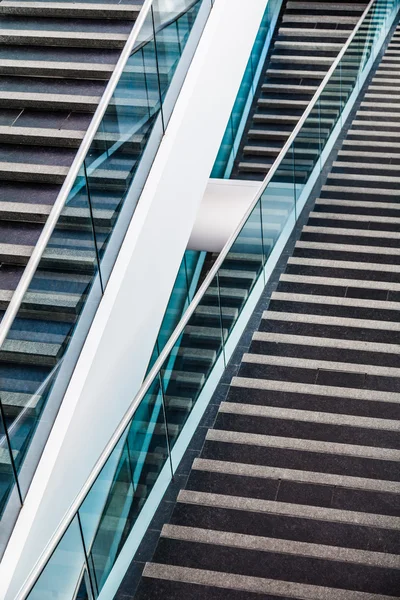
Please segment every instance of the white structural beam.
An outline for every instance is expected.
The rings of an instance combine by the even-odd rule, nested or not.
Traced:
[[[220,252],[236,229],[254,200],[261,185],[260,182],[233,180],[210,179],[205,191],[188,244],[188,249],[212,252]]]
[[[249,55],[266,6],[266,0],[251,0],[251,7],[242,0],[215,0],[213,9],[175,108],[173,114],[105,292],[66,393],[56,421],[0,566],[0,599],[12,600],[82,486],[105,445],[142,382],[156,336],[178,268],[188,241]]]

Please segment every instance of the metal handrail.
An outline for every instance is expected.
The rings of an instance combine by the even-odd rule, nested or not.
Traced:
[[[8,306],[0,323],[0,347],[2,346],[17,315],[24,298],[53,232],[55,228],[75,182],[81,170],[89,150],[96,135],[103,118],[133,50],[139,49],[149,40],[143,40],[136,44],[140,33],[153,4],[154,0],[145,0],[112,74],[83,139],[45,224]],[[176,16],[162,24],[158,30],[163,29],[180,16]],[[198,0],[194,0],[181,14],[186,13]]]
[[[259,189],[246,213],[224,247],[195,296],[142,385],[140,389],[96,463],[84,485],[65,514],[58,527],[46,546],[14,600],[25,600],[78,511],[125,430],[134,417],[136,411],[159,373],[175,344],[185,328],[208,288],[217,274],[232,246],[262,194],[276,172],[290,147],[325,88],[331,76],[337,67],[361,26],[371,8],[377,0],[371,0],[349,38],[330,68],[311,101],[281,151]]]

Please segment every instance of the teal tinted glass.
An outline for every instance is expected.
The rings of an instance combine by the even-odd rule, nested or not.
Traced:
[[[82,505],[79,512],[91,576],[98,594],[103,586],[154,485],[160,472],[167,460],[168,452],[162,395],[159,384],[155,383],[142,400],[131,423],[127,428],[112,453]]]
[[[38,424],[47,420],[46,413],[47,401],[78,320],[83,310],[87,297],[95,281],[98,299],[101,293],[97,276],[98,266],[94,232],[92,227],[90,202],[83,169],[67,202],[31,282],[1,350],[1,362],[0,367],[2,386],[0,393],[8,423],[10,440],[16,459],[16,467],[19,471]],[[21,481],[22,490],[27,490],[28,482]]]
[[[2,406],[2,409],[0,413],[0,518],[7,501],[10,493],[15,483],[14,472],[12,462],[11,450],[7,439],[5,427],[3,420],[3,416],[5,414]],[[18,452],[13,453],[14,458],[18,458]]]

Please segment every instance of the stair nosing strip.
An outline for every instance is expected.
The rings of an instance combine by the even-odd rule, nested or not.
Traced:
[[[311,336],[306,336],[291,334],[278,333],[270,332],[256,331],[251,338],[255,341],[268,342],[293,345],[308,346],[327,348],[332,348],[348,350],[356,350],[370,352],[376,352],[396,354],[400,354],[400,345],[353,340]]]
[[[245,353],[242,359],[243,363],[271,366],[275,366],[288,367],[321,371],[330,371],[350,373],[363,374],[380,377],[396,378],[400,378],[400,368],[388,367],[374,365],[351,363],[347,363],[334,361],[278,356],[269,356],[257,354]]]
[[[294,275],[285,273],[280,276],[279,281],[287,283],[297,283],[305,285],[315,285],[365,289],[373,289],[391,291],[400,291],[400,283],[387,282],[383,281],[371,281],[348,279],[325,276]]]
[[[0,38],[14,37],[32,39],[38,39],[43,38],[44,35],[58,39],[63,39],[76,40],[85,39],[97,41],[105,40],[126,42],[128,38],[128,34],[118,33],[97,32],[81,31],[64,31],[47,29],[43,30],[23,29],[2,29],[0,32]]]
[[[322,242],[304,241],[300,240],[295,243],[295,248],[340,251],[345,251],[349,253],[358,253],[375,254],[393,256],[400,255],[400,248],[392,247],[375,246],[350,244],[339,244],[331,242]]]
[[[313,304],[323,304],[350,307],[362,308],[383,309],[387,310],[400,311],[400,302],[387,301],[340,297],[325,295],[327,296],[319,295],[303,294],[279,292],[273,292],[271,295],[271,300],[277,301],[294,302]]]
[[[396,273],[400,273],[400,266],[392,264],[380,263],[364,263],[341,260],[319,259],[314,258],[290,257],[288,260],[288,264],[326,268],[347,269],[351,269],[359,271],[371,271]]]
[[[347,214],[339,213],[328,213],[315,211],[311,211],[309,217],[310,218],[314,218],[331,220],[350,221],[368,222],[377,223],[383,223],[400,224],[400,217],[385,217],[373,215],[362,215],[346,213]]]
[[[400,144],[395,142],[388,142],[390,141],[381,142],[373,140],[353,140],[345,139],[343,142],[343,146],[366,146],[370,145],[374,147],[400,148]]]
[[[261,406],[256,404],[228,402],[222,402],[219,408],[219,413],[259,418],[264,418],[293,421],[307,423],[341,426],[347,427],[386,431],[400,431],[400,421],[370,417],[332,413],[328,413],[320,411],[309,411],[305,410],[280,407],[266,406]]]
[[[277,320],[288,322],[294,322],[309,323],[321,325],[331,325],[349,328],[351,327],[376,330],[400,331],[400,324],[392,321],[375,321],[371,320],[341,317],[335,317],[323,315],[316,315],[301,313],[291,313],[268,310],[263,313],[263,319],[268,320],[268,319]]]
[[[362,200],[356,200],[324,198],[318,198],[315,203],[315,207],[322,206],[342,207],[359,208],[369,209],[388,210],[400,210],[399,204],[392,202],[370,201]],[[388,195],[385,192],[382,196]]]
[[[322,191],[329,191],[338,193],[342,193],[365,194],[372,194],[384,196],[388,196],[392,195],[397,196],[398,194],[398,190],[391,188],[381,188],[365,187],[351,186],[331,185],[327,184],[322,187]],[[396,179],[396,183],[400,182],[400,177]],[[372,181],[374,176],[366,176],[365,177],[369,177]],[[365,180],[363,176],[360,176],[360,179]],[[336,174],[330,173],[329,177]],[[337,174],[339,178],[343,174]],[[385,178],[384,176],[385,180],[390,180],[391,178]],[[378,177],[383,177],[381,176],[375,176]],[[399,115],[400,118],[400,112]]]
[[[175,582],[191,584],[197,586],[214,587],[226,590],[234,590],[258,595],[262,598],[272,596],[308,600],[393,600],[393,596],[390,596],[338,589],[280,580],[261,578],[218,571],[203,570],[199,569],[155,563],[146,563],[143,573],[144,577],[159,579]]]
[[[192,470],[197,471],[205,471],[211,473],[217,473],[240,476],[267,479],[272,479],[320,485],[327,485],[342,488],[356,489],[366,491],[378,491],[384,493],[400,494],[400,482],[396,482],[384,480],[377,480],[366,478],[341,475],[311,471],[305,471],[293,469],[289,469],[275,466],[273,467],[268,466],[209,459],[197,458],[193,461]]]
[[[400,451],[386,448],[372,447],[334,442],[330,442],[299,438],[287,438],[279,436],[242,432],[230,431],[218,429],[209,429],[206,435],[206,441],[270,448],[308,452],[316,454],[327,454],[331,455],[394,462],[399,462]]]
[[[218,571],[212,571],[148,562],[145,566],[143,573],[144,577],[197,585],[269,595],[289,597],[294,599],[313,600],[393,600],[393,596],[371,594],[355,591],[349,591],[305,584],[253,577]]]
[[[235,376],[232,379],[230,386],[233,387],[256,389],[289,393],[297,393],[301,394],[351,399],[375,402],[384,402],[398,404],[400,403],[400,395],[395,392],[378,391],[358,388],[349,388],[329,386],[317,384],[305,384],[298,382],[275,381],[271,379],[264,379]]]
[[[309,233],[324,234],[336,236],[337,235],[353,237],[380,238],[395,239],[400,241],[400,232],[370,230],[362,229],[349,229],[336,227],[332,228],[321,226],[314,226],[306,225],[302,228],[302,232]]]
[[[236,548],[248,550],[307,557],[322,560],[326,560],[392,569],[400,569],[400,556],[393,554],[318,544],[275,538],[271,538],[219,530],[207,529],[169,524],[165,524],[161,531],[161,537],[175,540]]]
[[[346,523],[392,530],[396,531],[400,530],[400,517],[394,517],[336,509],[318,507],[310,505],[303,505],[256,499],[231,496],[219,494],[181,490],[178,495],[177,503],[193,504],[253,512],[284,515],[315,520],[322,520],[332,522]]]

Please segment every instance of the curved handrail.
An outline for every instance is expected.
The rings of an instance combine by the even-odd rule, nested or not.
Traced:
[[[45,250],[76,180],[81,170],[88,152],[97,133],[100,125],[129,59],[133,52],[140,48],[150,40],[146,39],[136,45],[140,33],[155,0],[145,0],[112,74],[83,139],[45,224],[8,306],[0,323],[0,347],[2,346],[18,313],[24,297],[35,274]],[[194,0],[183,11],[161,25],[155,32],[160,31],[175,21],[193,7],[199,0]]]
[[[304,113],[288,139],[256,194],[254,199],[237,227],[230,237],[196,294],[178,325],[144,381],[138,393],[129,407],[96,463],[84,485],[65,514],[58,527],[46,546],[14,600],[25,600],[78,511],[125,430],[133,418],[138,408],[154,382],[166,360],[212,282],[217,274],[232,246],[258,201],[282,162],[286,154],[324,90],[326,85],[361,26],[370,9],[379,0],[371,0],[349,38],[330,68]]]

